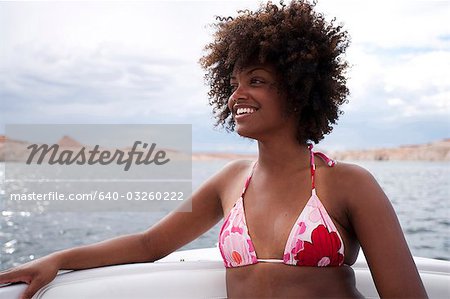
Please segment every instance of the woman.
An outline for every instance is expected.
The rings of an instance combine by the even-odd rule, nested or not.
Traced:
[[[334,162],[323,154],[315,153],[310,142],[319,142],[332,128],[340,113],[339,108],[347,96],[345,72],[347,65],[342,56],[348,44],[347,34],[339,27],[325,21],[322,16],[313,11],[313,5],[303,1],[296,1],[279,7],[270,3],[255,12],[245,11],[235,18],[219,18],[214,42],[207,46],[208,53],[201,60],[210,85],[210,102],[219,122],[242,136],[258,140],[258,161],[236,161],[229,164],[202,185],[191,197],[192,209],[191,213],[173,212],[145,232],[121,237],[92,245],[61,251],[7,271],[0,275],[0,283],[22,281],[29,284],[22,298],[29,298],[40,288],[52,280],[59,269],[82,269],[124,263],[156,261],[199,236],[225,217],[219,239],[219,246],[225,263],[228,296],[237,298],[254,297],[362,297],[356,288],[354,273],[350,267],[355,261],[361,246],[367,259],[380,297],[427,297],[395,214],[387,198],[372,176],[366,170],[354,165]]]

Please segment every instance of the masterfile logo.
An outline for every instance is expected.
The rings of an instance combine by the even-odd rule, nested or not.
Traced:
[[[138,165],[142,164],[147,165],[153,163],[156,165],[163,165],[169,162],[170,158],[166,158],[166,152],[163,150],[155,150],[156,146],[156,143],[149,144],[141,141],[135,141],[131,150],[127,152],[118,149],[113,152],[106,150],[100,150],[100,145],[95,145],[93,149],[90,150],[83,146],[78,151],[68,150],[64,150],[60,151],[60,147],[57,143],[50,146],[46,144],[39,145],[34,143],[26,148],[32,150],[25,164],[31,164],[36,156],[36,162],[34,163],[41,164],[48,155],[49,157],[47,163],[50,165],[60,164],[58,165],[69,165],[73,164],[82,165],[86,164],[93,165],[97,163],[103,165],[107,165],[115,162],[119,165],[125,164],[124,171],[128,171],[133,163],[133,162]],[[144,151],[139,151],[138,149],[140,145]]]
[[[5,161],[5,180],[6,198],[3,202],[3,209],[18,211],[167,211],[180,207],[180,202],[185,201],[192,193],[191,125],[7,125],[5,146],[0,146],[0,159]],[[188,211],[191,207],[187,204],[180,209]]]

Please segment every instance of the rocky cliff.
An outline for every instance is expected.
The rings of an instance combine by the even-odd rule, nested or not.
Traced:
[[[450,161],[450,138],[425,144],[408,145],[392,148],[383,148],[363,150],[331,151],[326,153],[338,160],[412,160],[435,161]],[[256,159],[256,155],[244,155],[232,153],[193,153],[192,160],[210,160],[223,159],[227,160],[240,159],[248,159],[252,160]],[[22,156],[24,153],[24,145],[27,142],[16,140],[9,140],[9,145],[13,150],[9,152],[9,158]],[[65,136],[57,143],[65,148],[77,148],[83,146],[68,136]],[[0,134],[0,161],[5,161],[5,149],[6,137]]]
[[[425,144],[411,145],[406,145],[394,148],[383,148],[363,150],[354,150],[335,152],[330,152],[330,155],[337,160],[412,160],[435,161],[450,161],[450,139],[446,139]]]

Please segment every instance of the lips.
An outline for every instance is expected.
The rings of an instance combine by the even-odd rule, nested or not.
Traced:
[[[257,110],[254,108],[240,108],[236,109],[236,115],[249,114],[251,114],[255,112]]]
[[[249,116],[254,113],[259,109],[253,106],[238,104],[237,104],[233,106],[233,113],[236,120],[239,119]]]

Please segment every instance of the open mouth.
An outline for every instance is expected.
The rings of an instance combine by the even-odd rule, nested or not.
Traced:
[[[256,110],[255,108],[246,107],[244,108],[239,108],[236,110],[236,114],[237,116],[241,115],[250,114],[254,113]]]

